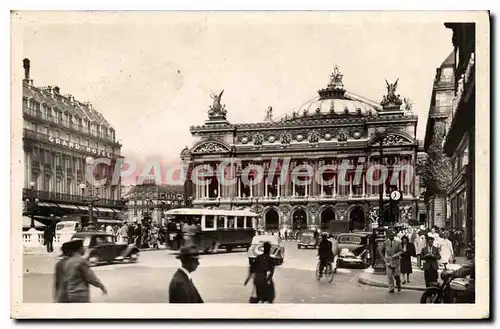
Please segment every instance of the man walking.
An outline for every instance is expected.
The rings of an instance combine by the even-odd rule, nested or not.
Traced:
[[[57,263],[55,267],[53,292],[54,303],[63,303],[67,302],[67,295],[66,288],[64,284],[64,265],[67,259],[69,258],[70,254],[68,246],[70,242],[66,242],[61,246],[62,254],[62,258]]]
[[[52,225],[49,226],[48,225],[44,231],[44,244],[46,245],[46,249],[48,253],[52,253],[54,249],[53,248],[54,230]]]
[[[414,242],[416,255],[417,257],[417,266],[420,270],[421,266],[421,252],[424,247],[425,247],[426,243],[425,237],[423,231],[420,230],[418,233],[417,237],[416,237]]]
[[[100,288],[104,295],[107,295],[107,291],[105,287],[90,268],[88,262],[81,257],[84,253],[83,244],[83,240],[78,239],[67,242],[66,249],[70,256],[64,263],[63,268],[63,275],[64,279],[63,284],[66,290],[67,303],[90,303],[90,290],[89,285],[92,285],[98,288]]]
[[[396,280],[396,284],[398,291],[401,291],[400,265],[401,255],[403,251],[400,241],[395,239],[395,233],[393,229],[389,229],[387,232],[387,238],[384,242],[382,248],[381,253],[384,257],[386,265],[386,269],[388,277],[389,293],[394,293],[394,280]]]
[[[178,256],[176,256],[181,262],[181,267],[177,270],[172,279],[169,286],[169,303],[204,303],[198,291],[194,285],[190,274],[195,271],[199,265],[199,252],[196,246],[192,245],[181,248]]]
[[[425,284],[426,282],[426,287],[429,287],[431,282],[438,282],[438,262],[441,258],[439,251],[439,248],[434,246],[434,237],[430,234],[427,239],[427,246],[423,248],[421,255],[421,259],[425,261],[423,265]]]

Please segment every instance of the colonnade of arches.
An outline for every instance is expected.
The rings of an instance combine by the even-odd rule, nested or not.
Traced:
[[[349,230],[365,230],[369,222],[367,220],[367,216],[364,210],[361,206],[355,206],[350,209],[349,215]],[[293,230],[298,230],[307,229],[311,223],[305,208],[299,207],[292,210],[290,221],[292,231]],[[264,211],[263,215],[264,229],[268,231],[279,230],[280,228],[280,216],[278,211],[275,207],[270,207]],[[336,221],[335,210],[333,206],[327,206],[320,210],[319,217],[315,224],[322,230],[329,230],[331,221]]]

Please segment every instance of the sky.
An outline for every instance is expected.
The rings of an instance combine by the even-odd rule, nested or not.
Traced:
[[[444,20],[429,16],[360,14],[247,12],[243,13],[122,12],[36,13],[16,13],[22,24],[22,58],[12,58],[21,70],[24,57],[31,59],[31,76],[36,86],[57,85],[63,94],[72,94],[77,100],[90,102],[111,123],[123,145],[121,154],[141,161],[151,155],[169,162],[180,162],[180,152],[186,146],[191,147],[195,141],[188,130],[191,125],[202,125],[208,118],[207,111],[212,102],[209,93],[224,90],[222,102],[226,106],[230,123],[257,122],[263,120],[268,106],[273,106],[275,117],[291,112],[306,101],[317,95],[317,90],[326,86],[335,65],[339,66],[346,90],[379,102],[386,91],[385,79],[392,82],[399,77],[397,93],[412,100],[413,110],[418,116],[417,138],[424,138],[433,80],[436,70],[452,50],[451,31],[443,26]]]

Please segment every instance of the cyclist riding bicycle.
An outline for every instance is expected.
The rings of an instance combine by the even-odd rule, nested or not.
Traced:
[[[332,263],[334,257],[332,249],[333,247],[332,242],[328,240],[328,234],[326,233],[322,233],[322,238],[319,244],[318,253],[320,263],[320,267],[319,270],[320,274],[318,275],[322,276],[323,272],[325,266]]]

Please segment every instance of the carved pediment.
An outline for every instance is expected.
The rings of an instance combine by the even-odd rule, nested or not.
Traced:
[[[398,145],[413,144],[414,142],[410,139],[400,135],[392,134],[390,134],[384,138],[383,144],[388,146],[393,145]]]
[[[198,154],[202,153],[206,154],[223,153],[228,153],[230,152],[230,148],[228,146],[216,141],[206,141],[196,146],[191,152],[193,154]]]
[[[415,141],[410,137],[403,134],[398,134],[390,133],[384,138],[383,143],[383,145],[387,146],[402,145],[411,145],[415,144]],[[368,145],[379,145],[379,140],[377,136],[373,135],[368,143]]]

